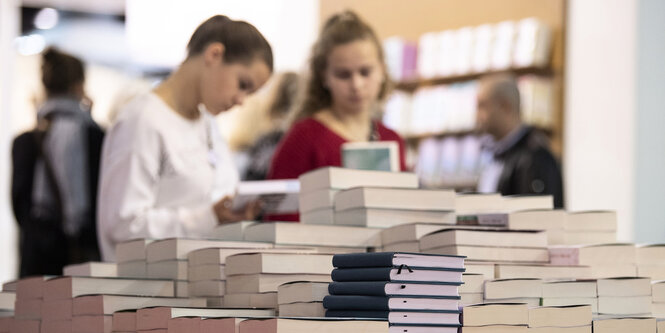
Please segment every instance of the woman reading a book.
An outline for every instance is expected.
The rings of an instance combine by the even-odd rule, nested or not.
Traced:
[[[113,260],[115,243],[136,238],[204,237],[218,224],[253,218],[258,214],[258,203],[249,204],[243,212],[232,212],[230,197],[234,194],[239,178],[227,145],[218,132],[213,116],[241,103],[245,97],[260,88],[271,76],[273,63],[271,47],[258,30],[250,24],[217,15],[202,23],[193,34],[188,44],[188,56],[175,72],[152,91],[136,98],[125,106],[105,140],[99,192],[99,239],[105,261]]]
[[[375,120],[380,103],[387,93],[389,84],[381,44],[371,27],[363,21],[353,12],[346,11],[329,18],[313,48],[310,64],[310,75],[303,100],[290,130],[282,140],[273,158],[269,175],[269,179],[282,179],[297,178],[304,173],[324,166],[341,166],[341,145],[347,142],[385,141],[397,141],[399,145],[400,165],[401,170],[405,170],[404,145],[398,134],[382,125],[379,121]],[[273,220],[299,220],[297,215],[268,217]]]

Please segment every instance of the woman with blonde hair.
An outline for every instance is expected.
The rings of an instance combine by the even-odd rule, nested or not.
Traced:
[[[296,178],[307,171],[326,166],[341,166],[341,145],[347,142],[386,141],[398,141],[400,150],[400,168],[405,171],[404,144],[398,134],[382,125],[380,121],[374,119],[381,102],[388,92],[389,82],[381,44],[371,27],[351,11],[345,11],[330,18],[325,24],[313,49],[310,64],[310,71],[303,103],[299,109],[294,124],[280,144],[273,158],[269,175],[270,179],[281,179]],[[271,219],[288,220],[297,220],[297,216],[276,216]]]

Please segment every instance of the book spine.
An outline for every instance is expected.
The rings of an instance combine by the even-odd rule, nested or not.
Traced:
[[[333,260],[333,266],[339,268],[351,268],[374,267],[392,267],[394,254],[393,252],[377,252],[375,253],[355,253],[334,255]]]
[[[326,317],[347,318],[369,318],[384,319],[388,319],[390,311],[356,311],[334,310],[326,310]]]
[[[389,311],[389,298],[387,297],[367,296],[333,295],[331,296],[326,296],[323,301],[323,306],[328,310],[354,310],[383,311]]]
[[[392,268],[390,267],[377,267],[373,268],[347,268],[343,269],[337,268],[332,271],[331,276],[332,280],[338,282],[348,282],[375,281],[390,281],[390,275]]]
[[[355,295],[378,296],[387,296],[385,292],[386,282],[374,281],[370,282],[333,282],[329,284],[329,293],[332,295]]]

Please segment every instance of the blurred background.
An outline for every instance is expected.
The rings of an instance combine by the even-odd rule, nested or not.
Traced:
[[[276,73],[303,72],[321,23],[330,15],[349,7],[371,24],[384,42],[386,60],[396,87],[384,106],[383,123],[399,132],[409,143],[408,164],[420,177],[424,187],[474,189],[482,159],[479,138],[473,133],[477,79],[483,74],[510,71],[517,75],[522,98],[522,118],[548,134],[554,153],[562,163],[566,210],[617,209],[620,241],[655,242],[665,238],[665,116],[665,0],[415,0],[93,0],[0,0],[0,268],[0,282],[14,277],[16,264],[16,225],[10,209],[10,145],[14,136],[35,126],[36,108],[44,99],[40,81],[41,52],[50,45],[81,58],[86,64],[86,91],[93,102],[93,117],[104,127],[110,126],[118,109],[133,96],[150,89],[184,60],[186,43],[198,23],[213,15],[222,14],[254,24],[274,47]],[[276,82],[271,82],[241,106],[218,116],[219,126],[235,152],[239,169],[249,164],[246,151],[256,139],[274,128],[266,109]]]

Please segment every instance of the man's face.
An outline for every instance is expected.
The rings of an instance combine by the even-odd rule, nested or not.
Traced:
[[[480,84],[477,94],[477,103],[476,126],[477,130],[483,133],[492,135],[496,137],[499,125],[502,120],[501,115],[502,112],[500,103],[492,96],[492,92],[489,86],[485,84]]]

